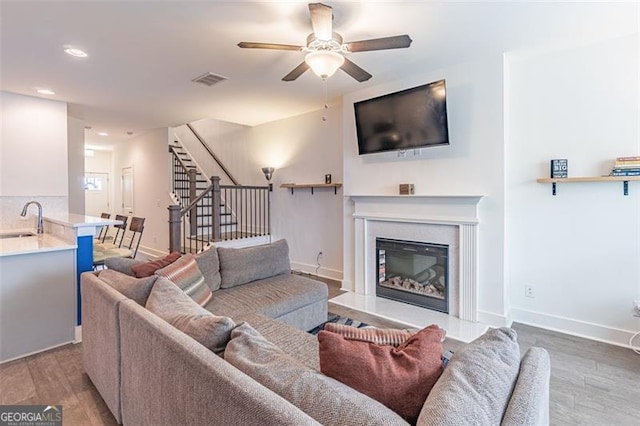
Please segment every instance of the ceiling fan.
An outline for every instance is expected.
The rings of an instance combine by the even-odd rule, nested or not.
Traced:
[[[240,48],[251,48],[307,52],[305,60],[288,74],[281,79],[285,81],[293,81],[310,68],[321,78],[326,79],[335,73],[338,67],[359,82],[367,81],[372,75],[345,57],[344,54],[367,51],[407,48],[413,43],[409,35],[403,35],[343,43],[342,35],[332,31],[333,12],[332,7],[319,3],[309,3],[309,9],[313,31],[307,38],[306,46],[270,43],[248,42],[237,43]]]

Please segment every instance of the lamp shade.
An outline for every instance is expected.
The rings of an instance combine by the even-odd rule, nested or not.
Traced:
[[[305,62],[308,64],[315,74],[324,79],[332,76],[343,63],[345,59],[344,56],[336,52],[328,50],[319,50],[317,51],[313,51],[306,55]]]
[[[264,167],[263,166],[262,171],[264,174],[267,181],[270,181],[275,170],[275,168],[271,167]]]

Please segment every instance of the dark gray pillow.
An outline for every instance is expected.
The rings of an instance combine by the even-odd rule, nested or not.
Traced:
[[[500,425],[517,379],[520,363],[520,353],[515,331],[509,328],[498,328],[490,330],[454,354],[443,373],[429,394],[424,404],[417,422],[417,426],[452,425]]]
[[[347,418],[350,425],[408,425],[405,421],[397,414],[377,401],[351,388],[346,385],[300,363],[277,346],[267,340],[247,323],[242,323],[231,334],[231,339],[227,345],[224,355],[226,361],[293,404],[323,425],[336,426],[343,426]]]
[[[99,272],[98,277],[110,286],[125,296],[133,300],[140,305],[144,306],[158,276],[154,276],[143,278],[136,278],[111,269],[107,269]]]
[[[197,304],[176,285],[165,277],[159,277],[150,293],[145,307],[151,312],[155,314],[173,326],[191,337],[209,349],[217,353],[223,351],[230,338],[230,334],[235,325],[232,319],[227,317],[215,316]]]
[[[209,248],[201,253],[194,255],[197,265],[205,279],[206,282],[212,291],[216,291],[220,288],[221,280],[220,269],[220,265],[217,248],[214,246],[209,246]]]
[[[135,273],[131,270],[131,266],[145,263],[145,261],[127,258],[119,257],[110,257],[105,259],[104,263],[106,268],[118,271],[127,275],[135,277]]]
[[[290,273],[289,250],[286,240],[282,239],[270,244],[239,249],[218,247],[218,255],[220,264],[221,288],[228,288],[266,278],[287,273]]]

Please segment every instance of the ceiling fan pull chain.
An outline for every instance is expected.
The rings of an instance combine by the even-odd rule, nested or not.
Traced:
[[[324,113],[322,117],[322,121],[326,121],[327,120],[326,113],[328,106],[327,101],[328,103],[327,96],[328,98],[327,91],[327,78],[322,78],[323,84],[323,88],[324,108]]]

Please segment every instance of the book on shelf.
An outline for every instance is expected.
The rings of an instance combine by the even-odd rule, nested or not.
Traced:
[[[550,162],[550,178],[568,178],[568,159],[551,159]]]
[[[640,176],[640,169],[628,169],[622,170],[618,169],[614,169],[610,174],[610,176]]]
[[[640,167],[640,160],[630,160],[626,161],[616,160],[614,163],[614,167]]]

